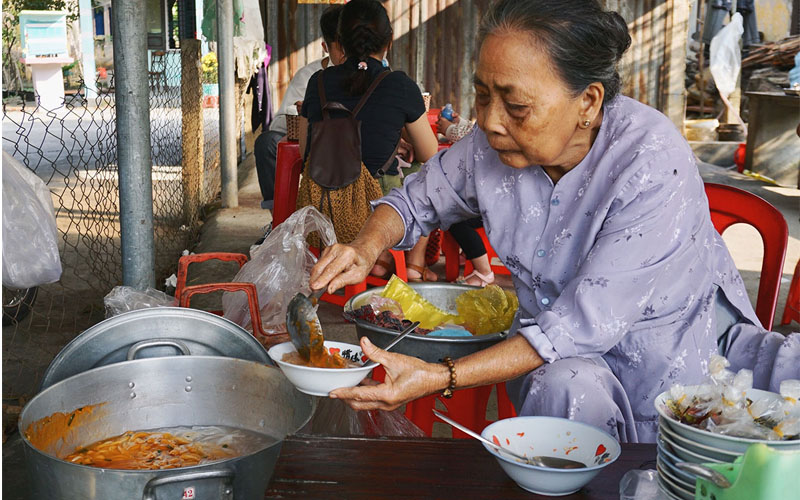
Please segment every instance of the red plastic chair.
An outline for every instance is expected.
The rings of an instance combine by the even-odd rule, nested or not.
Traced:
[[[443,231],[444,235],[442,242],[442,248],[445,258],[445,264],[446,272],[445,276],[447,281],[452,282],[456,281],[459,275],[460,266],[459,259],[459,246],[455,239],[449,231]],[[496,258],[500,259],[489,243],[488,238],[483,228],[475,229],[482,240],[487,252],[490,263]],[[491,269],[495,274],[510,275],[510,271],[503,265],[492,264]],[[469,275],[473,270],[473,266],[470,260],[466,260],[464,271],[465,276]]]
[[[792,320],[800,322],[800,259],[795,268],[787,299],[784,310],[784,313],[781,321],[781,325],[789,324]]]
[[[284,140],[279,142],[277,152],[274,197],[274,204],[272,214],[272,223],[274,228],[288,218],[296,209],[299,180],[303,165],[299,150],[299,143]]]
[[[761,236],[764,248],[761,273],[755,311],[764,328],[771,330],[775,314],[788,238],[788,228],[785,220],[780,211],[765,200],[749,192],[730,186],[711,183],[705,183],[705,189],[709,202],[712,223],[720,234],[733,224],[744,223],[753,226]]]

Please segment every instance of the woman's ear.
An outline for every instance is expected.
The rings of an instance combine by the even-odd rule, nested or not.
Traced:
[[[593,82],[584,90],[581,96],[580,111],[582,120],[588,120],[593,121],[601,111],[604,97],[604,86],[599,82]]]

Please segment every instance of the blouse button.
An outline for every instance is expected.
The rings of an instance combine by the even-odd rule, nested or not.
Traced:
[[[540,257],[544,257],[546,255],[546,251],[542,249],[541,249],[537,251],[537,256]]]
[[[545,297],[541,299],[541,303],[546,306],[547,305],[550,303],[550,299],[546,297]]]
[[[559,199],[557,198],[555,198],[551,200],[551,204],[554,206],[560,205],[559,204]]]

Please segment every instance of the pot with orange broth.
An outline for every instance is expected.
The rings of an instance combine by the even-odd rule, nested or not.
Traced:
[[[176,498],[241,499],[262,498],[285,436],[297,432],[310,420],[314,405],[311,398],[296,391],[278,369],[255,362],[222,357],[178,356],[127,361],[90,370],[57,383],[37,395],[23,410],[19,426],[23,439],[34,498],[65,499],[147,499]]]

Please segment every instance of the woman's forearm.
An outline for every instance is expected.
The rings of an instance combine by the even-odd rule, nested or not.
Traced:
[[[545,363],[536,351],[524,337],[518,335],[513,337],[488,348],[459,359],[455,360],[455,371],[457,379],[456,389],[461,389],[503,382],[526,374]],[[450,378],[449,369],[442,363],[433,368],[435,381],[432,387],[432,392],[440,392],[449,386]]]
[[[368,252],[367,257],[377,259],[381,252],[394,246],[403,239],[405,232],[405,226],[399,214],[391,207],[384,204],[379,204],[375,209],[366,222],[352,245],[363,249]]]

